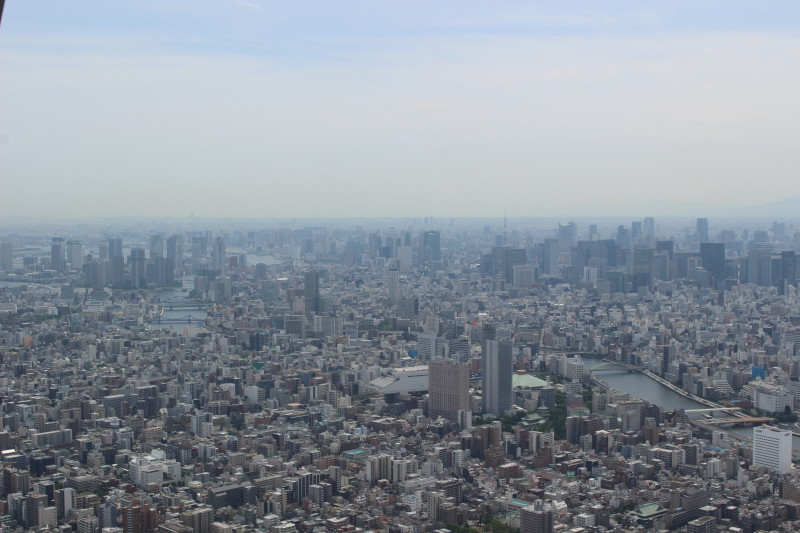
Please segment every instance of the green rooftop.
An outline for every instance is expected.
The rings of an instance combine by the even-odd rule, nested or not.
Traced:
[[[666,513],[667,509],[663,508],[658,502],[642,504],[632,511],[630,511],[630,515],[634,518],[640,520],[651,520],[660,516]]]
[[[516,373],[512,375],[512,387],[518,387],[535,388],[547,386],[547,382],[535,377],[535,376],[528,374],[518,374]]]

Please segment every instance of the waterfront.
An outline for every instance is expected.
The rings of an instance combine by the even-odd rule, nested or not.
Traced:
[[[609,385],[638,399],[644,399],[668,411],[679,409],[702,409],[708,407],[698,402],[684,397],[638,371],[630,373],[626,370],[621,369],[597,371],[597,377]],[[751,439],[753,429],[745,427],[727,427],[719,430]],[[584,358],[583,363],[588,370],[603,363],[601,359]],[[793,439],[793,446],[795,450],[800,450],[800,439],[796,435]],[[700,415],[696,414],[692,418],[696,418]]]

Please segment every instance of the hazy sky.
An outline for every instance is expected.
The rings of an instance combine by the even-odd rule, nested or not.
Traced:
[[[644,2],[299,1],[233,0],[8,0],[0,29],[0,216],[188,216],[483,216],[590,215],[626,211],[641,214],[691,210],[691,206],[757,204],[800,193],[800,3],[794,1]]]

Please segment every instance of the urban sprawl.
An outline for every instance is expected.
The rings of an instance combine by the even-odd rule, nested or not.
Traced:
[[[224,229],[201,229],[202,222],[166,222],[148,229],[96,224],[5,228],[0,248],[0,530],[94,533],[284,533],[571,532],[683,531],[694,532],[800,531],[800,474],[792,459],[800,447],[800,300],[797,287],[800,228],[783,221],[661,220],[647,218],[626,223],[431,219],[336,221],[277,225],[224,221]]]

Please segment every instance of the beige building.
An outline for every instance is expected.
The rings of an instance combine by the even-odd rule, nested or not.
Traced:
[[[429,364],[429,417],[434,418],[441,416],[456,423],[459,419],[459,411],[469,411],[469,365],[449,360],[435,360]]]

